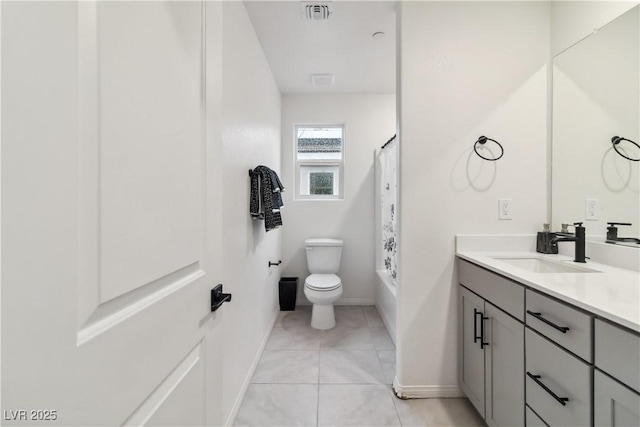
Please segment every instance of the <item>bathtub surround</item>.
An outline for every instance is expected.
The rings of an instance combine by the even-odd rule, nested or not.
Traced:
[[[513,233],[534,231],[546,220],[547,204],[546,178],[547,100],[550,10],[547,2],[402,2],[398,12],[399,37],[399,96],[400,177],[398,303],[397,335],[398,361],[396,392],[407,397],[460,396],[456,369],[457,337],[454,261],[454,234],[466,232]],[[499,162],[485,162],[473,153],[473,144],[480,135],[490,135],[505,146],[506,155]],[[498,221],[498,200],[502,198],[512,198],[513,220]]]
[[[294,191],[287,191],[283,194],[285,207],[283,211],[285,226],[282,230],[282,275],[304,278],[308,275],[304,247],[304,238],[327,237],[340,238],[344,240],[342,263],[339,275],[344,285],[344,292],[337,304],[374,304],[376,276],[375,270],[374,205],[374,173],[372,152],[383,144],[396,132],[395,117],[395,94],[371,95],[360,94],[304,95],[284,94],[282,101],[282,172],[280,176],[286,188],[293,188],[294,168],[294,128],[296,124],[344,124],[344,200],[294,200]],[[304,296],[301,279],[298,291],[298,304],[310,304]]]

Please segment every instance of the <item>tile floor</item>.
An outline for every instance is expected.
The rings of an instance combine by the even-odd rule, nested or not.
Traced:
[[[466,399],[429,399],[401,400],[394,397],[391,386],[395,373],[395,347],[375,307],[369,306],[335,306],[337,326],[333,330],[319,331],[310,328],[311,306],[298,306],[295,311],[280,313],[236,419],[235,426],[478,426],[486,425]]]

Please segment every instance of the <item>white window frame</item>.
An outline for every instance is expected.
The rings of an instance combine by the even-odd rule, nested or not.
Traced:
[[[328,124],[295,124],[293,132],[293,148],[295,195],[295,200],[344,200],[344,173],[345,151],[345,124]],[[326,159],[312,159],[298,160],[298,153],[297,149],[298,139],[298,128],[342,128],[342,148],[340,160]],[[308,189],[310,172],[309,169],[305,176],[306,185],[301,183],[302,175],[304,171],[305,167],[318,167],[320,172],[327,172],[329,167],[337,167],[338,171],[334,179],[334,187],[337,191],[337,194],[329,195],[321,195],[301,194],[301,189]]]

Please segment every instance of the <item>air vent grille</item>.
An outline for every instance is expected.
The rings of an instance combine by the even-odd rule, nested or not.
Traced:
[[[311,82],[313,86],[333,86],[335,82],[335,78],[334,74],[327,73],[325,74],[312,74],[311,77]]]
[[[328,4],[324,3],[302,3],[303,13],[304,19],[309,20],[327,20],[332,13],[330,9]]]

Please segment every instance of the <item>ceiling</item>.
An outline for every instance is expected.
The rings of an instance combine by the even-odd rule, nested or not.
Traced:
[[[280,90],[283,94],[302,93],[395,93],[395,1],[350,1],[344,0],[303,2],[307,4],[328,4],[331,12],[328,20],[305,20],[301,1],[267,1],[244,1],[244,3]],[[311,74],[335,74],[335,83],[331,86],[312,86]],[[374,32],[385,32],[384,38],[372,38]]]

